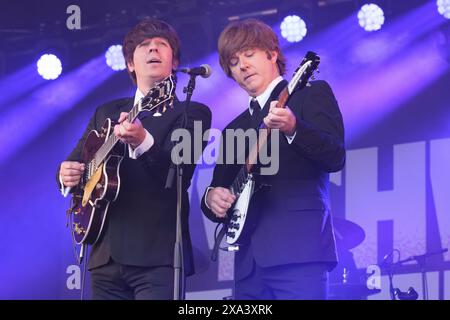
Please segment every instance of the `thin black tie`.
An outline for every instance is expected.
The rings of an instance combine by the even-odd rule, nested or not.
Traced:
[[[250,109],[252,110],[251,121],[251,125],[254,129],[255,128],[260,124],[260,120],[261,108],[257,100],[256,99],[252,99],[250,103]]]

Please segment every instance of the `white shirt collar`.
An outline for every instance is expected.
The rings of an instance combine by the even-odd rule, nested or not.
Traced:
[[[274,88],[283,80],[282,76],[279,76],[273,80],[267,87],[265,91],[260,95],[255,98],[249,96],[249,105],[250,107],[250,103],[252,99],[256,99],[258,101],[259,105],[262,109],[270,97],[271,94]],[[250,114],[253,111],[249,108]]]
[[[134,99],[134,103],[133,106],[137,104],[145,95],[137,88]]]

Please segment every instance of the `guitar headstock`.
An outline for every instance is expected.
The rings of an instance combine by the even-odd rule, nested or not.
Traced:
[[[294,90],[304,88],[308,83],[310,78],[313,78],[313,74],[317,71],[320,61],[320,57],[315,53],[311,51],[308,51],[305,56],[302,60],[299,66],[295,71],[291,80],[288,86],[289,94],[291,94]]]
[[[156,111],[154,116],[160,115],[167,110],[167,107],[173,107],[173,102],[175,89],[175,85],[176,81],[174,75],[171,75],[154,85],[147,94],[141,101],[138,111]]]

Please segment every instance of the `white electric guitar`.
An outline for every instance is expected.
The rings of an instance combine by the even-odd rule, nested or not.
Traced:
[[[237,198],[236,202],[229,210],[227,214],[228,218],[224,228],[227,228],[226,237],[226,242],[231,245],[239,244],[250,235],[258,215],[249,215],[248,212],[250,201],[254,192],[255,185],[255,181],[253,177],[253,171],[259,152],[266,143],[270,134],[270,129],[265,126],[263,121],[259,127],[260,131],[259,138],[257,142],[250,151],[249,156],[246,160],[246,162],[240,170],[229,189]],[[279,94],[277,107],[284,108],[287,101],[293,92],[304,88],[307,84],[310,78],[317,69],[320,62],[320,57],[314,52],[308,51],[299,66],[295,71],[291,81],[285,89]]]

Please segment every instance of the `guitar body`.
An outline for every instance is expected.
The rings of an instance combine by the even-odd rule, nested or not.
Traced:
[[[254,191],[255,182],[250,175],[249,175],[234,205],[227,214],[230,218],[227,226],[228,228],[226,236],[226,242],[231,245],[244,244],[249,240],[249,236],[256,222],[256,215],[250,215],[248,211],[251,198]]]
[[[72,233],[77,244],[93,244],[99,239],[105,223],[109,204],[116,199],[119,193],[120,185],[120,178],[119,171],[125,150],[125,145],[121,144],[116,146],[106,160],[99,166],[95,172],[91,172],[90,167],[86,165],[85,173],[73,195],[72,218]],[[81,162],[87,164],[91,163],[96,153],[113,131],[112,121],[108,118],[103,125],[100,134],[95,130],[90,132],[84,144]]]

